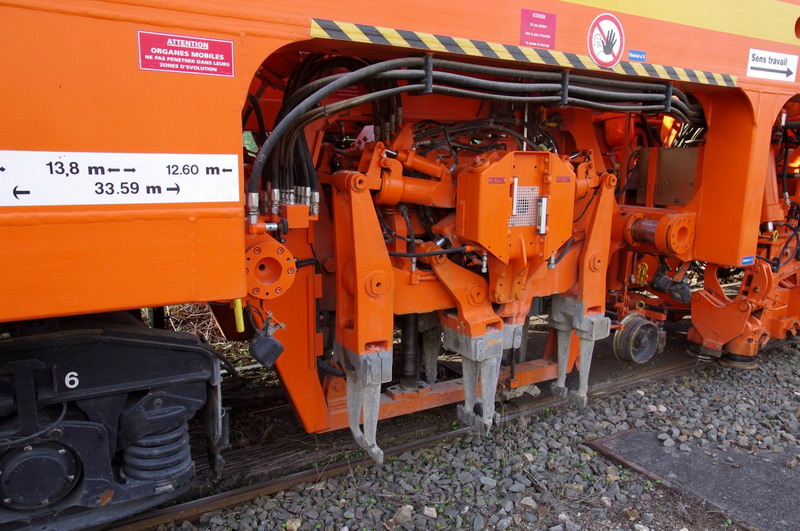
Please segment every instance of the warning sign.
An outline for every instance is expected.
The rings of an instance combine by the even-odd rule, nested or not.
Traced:
[[[556,18],[555,14],[547,13],[525,9],[521,9],[520,45],[537,48],[551,49],[555,48]]]
[[[151,70],[219,76],[234,77],[233,41],[140,31],[138,35],[139,51],[139,65],[142,70]]]
[[[590,26],[588,34],[588,48],[589,54],[592,59],[599,67],[610,68],[619,63],[625,46],[625,37],[623,28],[621,22],[613,15],[609,13],[603,13],[595,18]]]
[[[750,49],[749,52],[747,70],[747,76],[765,79],[794,82],[796,78],[796,74],[798,62],[798,56],[776,52],[754,49]]]

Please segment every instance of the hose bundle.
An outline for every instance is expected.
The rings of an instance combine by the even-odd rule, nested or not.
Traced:
[[[654,113],[662,113],[674,116],[685,124],[700,128],[705,125],[702,109],[669,83],[613,80],[563,72],[547,72],[478,65],[434,58],[430,56],[393,59],[372,64],[353,58],[310,56],[288,81],[283,104],[271,133],[259,149],[247,186],[247,193],[259,193],[265,167],[269,166],[269,180],[272,190],[291,190],[297,185],[317,189],[318,179],[303,132],[305,127],[316,120],[343,112],[367,103],[372,104],[376,123],[376,138],[387,138],[401,120],[401,94],[437,94],[493,101],[575,106],[600,111]],[[532,138],[524,137],[508,126],[516,123],[498,121],[490,125],[494,128],[504,128],[515,141],[554,147],[552,140],[531,124]],[[460,129],[440,130],[428,138],[440,136],[443,143],[453,143],[450,135],[487,127],[485,120],[475,124],[457,124]],[[323,100],[343,89],[359,85],[367,88],[366,93],[320,106]],[[311,79],[322,71],[343,68],[351,71]],[[501,80],[482,78],[474,75],[506,78]]]

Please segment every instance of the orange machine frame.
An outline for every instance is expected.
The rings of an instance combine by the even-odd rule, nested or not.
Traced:
[[[68,152],[237,154],[241,163],[241,111],[254,77],[264,63],[281,72],[284,52],[331,52],[377,58],[419,54],[402,36],[378,45],[358,24],[417,32],[434,55],[497,65],[603,71],[587,58],[587,31],[593,19],[605,10],[599,2],[542,0],[535,9],[556,16],[554,43],[546,55],[517,46],[524,1],[489,6],[474,0],[433,6],[427,2],[240,2],[232,5],[212,2],[143,0],[127,1],[5,1],[0,11],[6,31],[0,32],[4,73],[2,118],[1,149]],[[651,207],[615,207],[611,193],[601,194],[590,215],[578,229],[586,230],[581,255],[567,258],[582,276],[551,279],[550,294],[573,287],[600,313],[605,300],[604,272],[614,253],[633,243],[625,235],[624,216],[657,221],[668,233],[676,216],[693,227],[693,240],[668,255],[734,267],[755,254],[762,204],[748,199],[763,195],[772,126],[787,101],[798,93],[796,81],[767,81],[746,76],[750,48],[796,55],[800,11],[795,2],[768,2],[763,17],[752,17],[720,0],[668,10],[630,0],[613,3],[614,13],[626,30],[626,49],[646,50],[647,66],[628,60],[606,70],[606,74],[670,79],[702,102],[709,125],[700,192],[676,214]],[[13,321],[199,301],[229,300],[254,296],[245,257],[259,245],[272,245],[273,240],[245,219],[244,193],[237,202],[25,207],[22,202],[0,208],[0,322]],[[316,363],[323,346],[316,325],[315,300],[322,296],[322,275],[300,268],[283,296],[262,301],[287,328],[277,334],[289,353],[278,359],[277,368],[306,430],[319,432],[346,426],[342,379],[330,378],[320,384]],[[137,31],[148,31],[233,41],[234,75],[210,76],[144,70],[138,65]],[[380,269],[385,276],[372,279],[371,299],[359,295],[353,303],[393,305],[396,313],[438,309],[458,298],[453,290],[431,289],[428,300],[413,304],[418,288],[392,293],[393,280],[402,274],[389,261],[365,263],[358,249],[346,250],[357,258],[355,278]],[[297,230],[310,222],[301,212],[285,211],[291,227],[284,243],[298,260],[312,257],[311,245],[328,246],[329,272],[345,266],[341,253],[312,230]],[[463,391],[454,380],[437,389],[395,400],[383,396],[382,417],[461,400]],[[335,231],[353,230],[359,224],[359,192],[378,186],[366,166],[357,174],[329,176],[338,193],[349,194],[335,209],[351,204],[352,225],[336,226]],[[553,378],[558,373],[554,360],[519,365],[513,387]],[[358,328],[361,350],[390,347],[391,322]],[[564,124],[580,147],[601,153],[594,131],[586,119]],[[597,158],[597,167],[582,176],[594,186],[611,190],[615,179]],[[472,40],[473,48],[463,45],[466,58],[429,37],[434,34]],[[0,194],[10,195],[26,174],[9,172],[0,176]],[[508,306],[503,315],[518,321],[525,311]],[[339,33],[324,30],[320,21],[338,21]],[[501,45],[514,45],[527,59],[521,60]],[[576,362],[578,342],[573,340],[569,368]],[[245,171],[240,169],[240,190],[244,187]],[[492,53],[473,44],[485,43]]]

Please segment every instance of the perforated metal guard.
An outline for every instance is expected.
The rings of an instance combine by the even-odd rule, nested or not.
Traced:
[[[516,210],[517,214],[509,217],[508,226],[535,226],[537,217],[539,189],[539,186],[518,186],[516,196]]]

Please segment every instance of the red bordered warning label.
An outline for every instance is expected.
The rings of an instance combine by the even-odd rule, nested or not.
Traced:
[[[589,54],[592,59],[599,67],[610,68],[618,64],[621,59],[623,51],[625,47],[625,37],[623,28],[621,22],[613,15],[609,13],[603,13],[595,18],[589,27],[588,38],[588,48]]]
[[[139,57],[140,69],[205,75],[234,77],[234,47],[232,41],[214,39],[199,37],[150,32],[145,31],[138,31]]]

